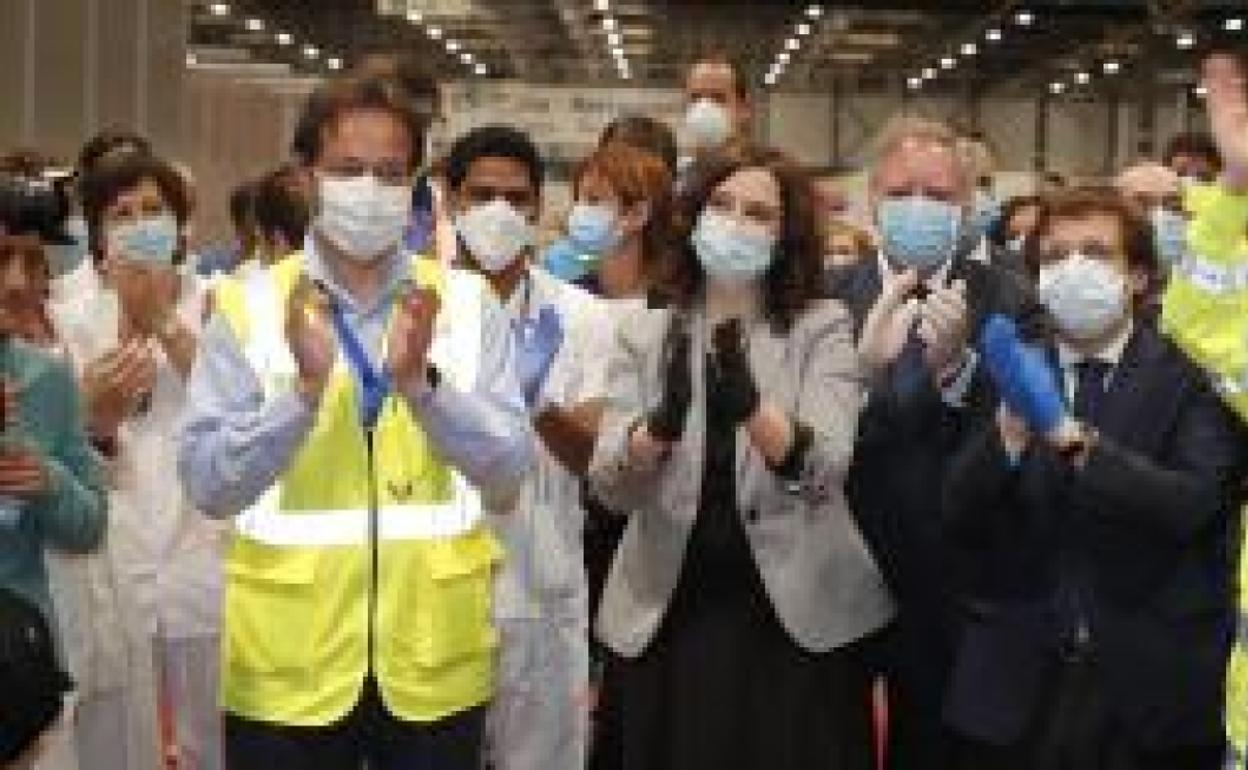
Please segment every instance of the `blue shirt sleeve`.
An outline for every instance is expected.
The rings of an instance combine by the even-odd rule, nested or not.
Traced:
[[[433,389],[422,383],[417,391],[406,395],[425,432],[444,457],[491,501],[506,500],[517,493],[534,460],[534,436],[514,368],[513,338],[504,312],[499,304],[491,298],[483,303],[481,360],[474,386],[470,392],[460,391],[445,378]]]
[[[200,346],[187,386],[186,411],[179,440],[179,471],[189,498],[204,513],[215,518],[236,515],[256,501],[281,475],[310,431],[316,416],[300,395],[292,391],[268,399],[228,324],[219,316],[212,319],[201,337]]]

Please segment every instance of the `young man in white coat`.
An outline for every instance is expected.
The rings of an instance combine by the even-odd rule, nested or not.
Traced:
[[[594,336],[609,327],[597,298],[532,264],[543,171],[541,159],[529,136],[509,127],[491,126],[468,133],[454,145],[446,162],[456,229],[468,267],[485,275],[508,313],[515,338],[518,375],[540,445],[537,460],[510,515],[494,519],[508,552],[496,586],[496,614],[502,639],[498,691],[490,717],[490,747],[495,766],[501,770],[579,770],[585,767],[588,729],[588,591],[583,562],[584,515],[579,482],[591,453],[596,411],[604,393],[603,357],[594,355]]]

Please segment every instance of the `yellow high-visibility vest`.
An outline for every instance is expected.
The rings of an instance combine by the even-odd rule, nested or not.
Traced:
[[[483,522],[478,492],[440,458],[400,394],[388,395],[369,443],[362,427],[353,379],[341,350],[309,435],[280,479],[238,518],[227,559],[222,657],[224,709],[244,718],[291,726],[324,726],[345,717],[359,700],[366,675],[372,672],[388,710],[401,719],[426,723],[485,703],[492,694],[497,640],[491,621],[492,571],[503,550]],[[284,337],[286,303],[303,269],[304,255],[297,253],[246,280],[228,279],[217,290],[217,304],[268,395],[290,389],[296,369]],[[458,271],[445,272],[430,260],[413,259],[413,279],[438,288],[442,302],[431,356],[448,382],[469,390],[476,378],[481,342],[481,301],[488,289],[478,277]]]
[[[1171,274],[1163,302],[1161,328],[1194,361],[1210,373],[1224,400],[1243,421],[1248,421],[1248,195],[1234,195],[1216,185],[1190,187],[1185,196],[1185,205],[1192,217],[1188,233],[1188,250]],[[1242,768],[1248,753],[1248,598],[1244,595],[1248,585],[1248,539],[1241,548],[1237,587],[1238,605],[1236,639],[1228,665],[1225,719],[1229,746],[1228,763]]]

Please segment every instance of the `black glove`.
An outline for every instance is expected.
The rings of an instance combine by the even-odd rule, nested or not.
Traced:
[[[760,406],[760,396],[752,374],[743,342],[743,334],[739,320],[734,319],[717,326],[713,333],[715,353],[713,362],[716,394],[715,404],[732,424],[739,425],[751,418]]]
[[[664,388],[662,398],[646,419],[647,430],[654,439],[670,443],[679,439],[683,433],[686,419],[692,400],[692,384],[690,348],[690,340],[688,332],[673,325],[664,342],[662,369],[664,380]]]

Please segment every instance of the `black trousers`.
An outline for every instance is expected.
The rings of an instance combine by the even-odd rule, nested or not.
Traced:
[[[485,707],[480,707],[428,724],[404,722],[390,714],[382,701],[376,682],[370,678],[355,709],[342,721],[326,727],[293,727],[253,721],[227,714],[225,718],[225,741],[226,765],[229,770],[362,770],[367,761],[368,770],[479,770],[481,766],[481,746]]]
[[[1124,731],[1109,709],[1093,660],[1063,663],[1053,691],[1043,706],[1036,721],[1017,744],[998,746],[963,740],[958,747],[957,770],[1218,770],[1222,767],[1223,749],[1222,745],[1179,747],[1160,750],[1146,749]]]

